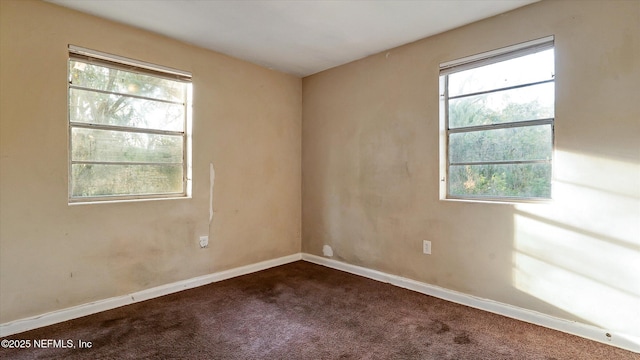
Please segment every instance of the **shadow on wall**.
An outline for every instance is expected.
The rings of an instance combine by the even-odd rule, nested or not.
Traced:
[[[640,181],[640,164],[567,152],[557,151],[556,156],[557,162],[554,189],[554,202],[545,206],[526,204],[516,205],[514,214],[513,284],[517,289],[582,319],[589,324],[640,338]]]

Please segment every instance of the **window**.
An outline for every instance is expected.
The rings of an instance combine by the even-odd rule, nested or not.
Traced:
[[[69,162],[69,202],[75,202],[180,197],[188,197],[190,189],[189,142],[191,79],[190,74],[137,61],[76,47],[69,45],[68,80]]]
[[[440,68],[441,108],[441,198],[501,201],[551,199],[551,191],[555,93],[554,88],[554,59],[553,36],[442,64]]]

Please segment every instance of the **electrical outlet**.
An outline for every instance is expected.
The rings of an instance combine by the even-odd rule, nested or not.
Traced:
[[[431,254],[431,241],[423,240],[423,253],[426,254]]]
[[[208,247],[208,236],[200,236],[199,241],[199,242],[201,248],[205,248]]]

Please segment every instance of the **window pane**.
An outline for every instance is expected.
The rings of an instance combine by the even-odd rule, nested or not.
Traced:
[[[73,197],[85,197],[119,195],[134,195],[179,193],[183,192],[183,170],[182,165],[120,165],[72,164],[72,187],[71,192]]]
[[[70,130],[69,142],[70,160],[70,201],[106,200],[131,196],[139,198],[186,195],[189,164],[186,157],[188,113],[191,86],[190,77],[186,74],[179,80],[161,68],[150,65],[149,71],[125,64],[142,64],[135,60],[110,59],[105,54],[101,55],[106,63],[95,63],[88,59],[77,57],[92,56],[93,51],[84,49],[76,56],[71,49],[68,65],[68,115]]]
[[[76,122],[100,124],[173,131],[184,131],[185,117],[183,105],[134,98],[77,89],[69,89],[69,117],[71,122]]]
[[[496,63],[455,73],[449,75],[449,96],[454,96],[508,87],[546,80],[550,80],[554,78],[554,50],[550,49],[544,51]]]
[[[508,197],[531,198],[551,198],[551,164],[545,163],[543,164],[520,164],[498,165],[468,165],[450,166],[449,185],[449,194],[453,196],[472,197],[486,197],[491,198]]]
[[[140,162],[181,163],[183,159],[183,149],[182,136],[149,134],[128,132],[78,128],[72,128],[72,161],[81,161],[120,162]]]
[[[486,161],[507,161],[530,160],[550,160],[552,155],[552,130],[551,125],[519,127],[449,134],[449,149],[450,163]]]
[[[186,93],[186,84],[182,82],[126,71],[114,69],[98,65],[89,64],[81,61],[69,60],[69,82],[74,85],[100,90],[141,96],[179,102],[184,102]]]
[[[454,128],[530,120],[549,118],[554,118],[554,82],[542,84],[509,90],[449,100],[449,128]]]

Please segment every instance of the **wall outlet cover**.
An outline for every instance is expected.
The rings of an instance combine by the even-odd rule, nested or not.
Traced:
[[[200,236],[199,241],[199,242],[201,248],[205,248],[208,247],[208,236]]]
[[[431,241],[423,240],[423,253],[426,254],[431,254]]]
[[[324,245],[323,248],[323,255],[327,257],[332,257],[333,255],[333,251],[330,245]]]

